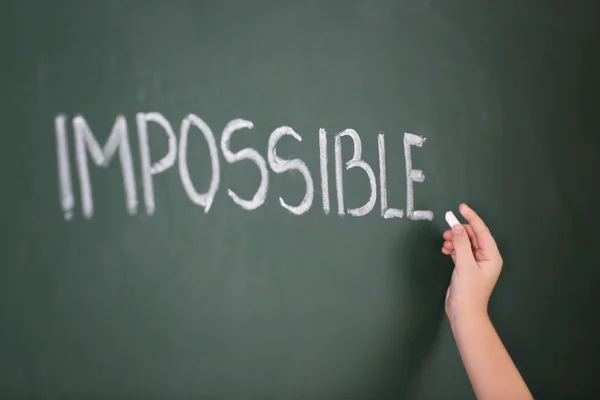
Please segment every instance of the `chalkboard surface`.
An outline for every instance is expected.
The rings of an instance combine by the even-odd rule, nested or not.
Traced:
[[[444,296],[453,265],[440,252],[444,212],[465,201],[481,213],[498,239],[506,265],[489,307],[493,322],[535,396],[542,398],[571,398],[598,390],[600,268],[597,259],[600,194],[600,140],[597,115],[600,65],[598,7],[591,1],[380,1],[6,1],[0,19],[2,59],[0,103],[2,116],[0,238],[0,392],[3,398],[214,398],[231,399],[398,398],[431,399],[474,397],[444,314]]]

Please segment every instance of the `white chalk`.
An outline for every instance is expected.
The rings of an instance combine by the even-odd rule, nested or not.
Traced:
[[[452,211],[448,211],[445,215],[445,219],[449,226],[452,227],[460,224],[459,220],[456,217]]]

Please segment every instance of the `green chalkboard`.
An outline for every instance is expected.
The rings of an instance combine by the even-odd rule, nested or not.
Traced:
[[[0,393],[3,398],[219,398],[224,399],[409,398],[413,399],[474,398],[444,313],[444,296],[453,265],[440,252],[444,212],[465,201],[481,213],[498,239],[506,265],[489,309],[499,333],[536,398],[573,398],[598,390],[594,369],[600,357],[597,244],[600,219],[600,145],[597,114],[600,79],[599,8],[593,1],[441,1],[431,0],[327,1],[6,1],[0,18],[2,145],[0,149],[0,251]]]

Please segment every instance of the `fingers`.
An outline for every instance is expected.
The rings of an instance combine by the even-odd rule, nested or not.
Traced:
[[[442,247],[441,252],[445,255],[450,255],[453,261],[455,262],[456,260],[455,256],[456,256],[454,249],[449,249],[446,247]]]
[[[479,248],[478,244],[477,237],[472,228],[470,225],[464,225],[472,245],[473,249],[475,249],[475,250]]]
[[[472,245],[474,249],[478,249],[479,248],[476,235],[475,234],[473,230],[469,225],[465,224],[463,224],[471,241]],[[443,233],[443,237],[445,241],[452,241],[452,233],[450,229],[449,229],[444,232]]]
[[[457,265],[462,262],[469,263],[469,261],[475,261],[470,239],[468,233],[463,225],[456,225],[452,227],[452,240],[454,251],[456,254],[456,261]]]
[[[449,255],[454,251],[454,247],[451,241],[445,241],[442,247],[442,253]]]
[[[444,242],[443,247],[450,251],[448,252],[441,251],[445,254],[449,255],[454,250],[454,246],[452,240],[452,234],[451,230],[448,230],[443,233]],[[470,239],[472,248],[474,252],[479,249],[477,239],[472,229],[469,225],[463,225]]]
[[[449,229],[443,232],[443,236],[444,240],[449,241],[451,241],[452,235],[451,230]]]
[[[491,233],[483,221],[472,208],[463,203],[459,206],[459,210],[468,223],[460,225],[462,228],[461,232],[452,233],[452,230],[446,230],[442,235],[445,241],[441,250],[443,254],[452,255],[453,259],[468,258],[474,259],[474,253],[478,250],[491,250],[497,248]],[[460,250],[457,246],[461,246]]]
[[[465,204],[463,202],[459,207],[459,211],[468,222],[469,226],[473,233],[473,236],[476,238],[478,247],[484,250],[488,248],[496,245],[490,231],[483,221],[478,215],[475,211]]]

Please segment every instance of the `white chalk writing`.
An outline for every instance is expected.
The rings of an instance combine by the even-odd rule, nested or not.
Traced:
[[[203,208],[205,214],[210,211],[221,183],[220,156],[216,138],[208,124],[196,115],[190,114],[182,121],[178,139],[170,123],[160,112],[136,113],[141,182],[146,213],[152,216],[156,210],[153,176],[166,172],[178,162],[178,170],[183,188],[191,202]],[[407,132],[403,136],[406,188],[406,209],[388,207],[386,155],[385,135],[381,132],[377,137],[379,176],[377,181],[373,168],[362,158],[363,145],[360,135],[354,129],[346,129],[334,136],[334,167],[337,214],[361,217],[370,213],[376,204],[379,185],[380,214],[385,219],[401,218],[405,215],[411,220],[433,220],[433,212],[428,210],[415,210],[414,183],[424,182],[425,176],[422,170],[413,169],[411,147],[423,147],[426,138]],[[299,142],[303,141],[302,136],[289,126],[281,126],[272,131],[269,137],[266,151],[267,160],[255,149],[247,147],[235,152],[229,147],[232,136],[237,131],[254,129],[254,124],[249,120],[239,118],[230,120],[224,127],[220,140],[220,152],[226,162],[230,164],[246,161],[254,162],[260,173],[260,183],[251,199],[241,198],[232,188],[227,188],[228,195],[234,203],[246,210],[255,210],[265,203],[269,187],[269,170],[276,174],[295,171],[304,178],[305,195],[298,205],[291,205],[279,195],[280,205],[292,214],[302,215],[310,211],[314,198],[315,183],[307,163],[300,158],[282,158],[277,153],[277,144],[287,135]],[[93,193],[88,161],[88,155],[96,166],[106,168],[118,150],[125,196],[125,206],[128,213],[134,215],[138,210],[136,183],[126,117],[122,115],[117,116],[105,144],[102,148],[84,117],[78,114],[72,120],[76,167],[79,185],[82,216],[88,219],[93,217],[94,211]],[[72,220],[75,211],[69,142],[68,115],[58,114],[54,120],[60,207],[66,220]],[[190,178],[188,146],[190,131],[193,127],[199,130],[205,140],[210,158],[210,182],[205,192],[199,192]],[[360,207],[346,209],[344,199],[344,173],[356,168],[361,169],[367,175],[369,190],[366,202]],[[325,215],[329,215],[330,207],[328,150],[328,141],[326,129],[321,127],[318,131],[318,151],[322,207]],[[149,129],[149,123],[153,123],[166,135],[168,146],[163,156],[157,161],[151,160]],[[344,164],[342,160],[342,145],[344,136],[352,139],[352,158]]]
[[[306,192],[304,197],[299,206],[291,206],[286,203],[281,196],[279,199],[281,206],[293,213],[299,216],[309,210],[313,202],[314,190],[313,180],[305,163],[299,159],[285,160],[277,156],[276,151],[276,146],[278,142],[283,136],[287,135],[291,136],[297,140],[302,141],[301,136],[295,132],[291,127],[283,126],[274,130],[269,139],[268,148],[268,157],[269,165],[274,172],[279,174],[291,170],[298,170],[304,177],[306,184]]]

